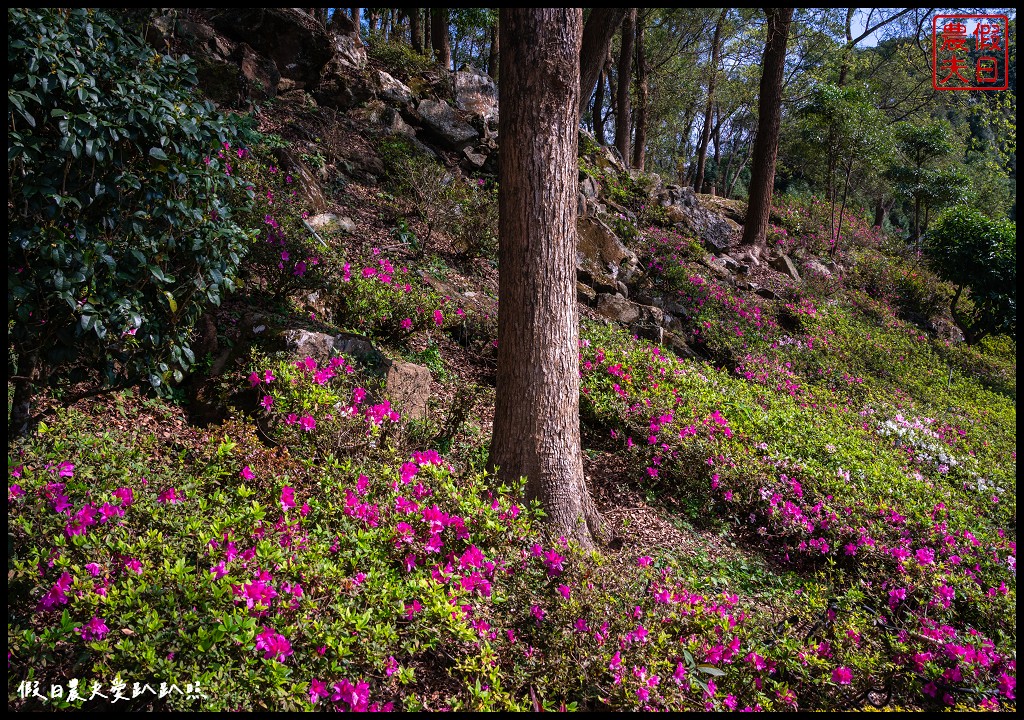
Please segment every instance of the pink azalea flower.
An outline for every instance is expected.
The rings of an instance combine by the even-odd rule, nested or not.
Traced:
[[[116,498],[120,500],[123,508],[129,507],[134,501],[132,488],[126,487],[122,487],[113,491],[112,495]]]
[[[109,631],[109,629],[103,620],[95,615],[87,624],[80,629],[80,633],[84,641],[101,640]]]
[[[262,632],[256,636],[256,646],[258,650],[264,650],[264,659],[272,659],[282,663],[289,656],[293,654],[290,643],[285,637],[269,627],[264,627]]]
[[[274,398],[268,395],[264,395],[260,402],[260,403],[265,409],[269,410],[272,406],[274,402]]]
[[[832,674],[832,682],[842,685],[847,685],[851,683],[852,677],[852,673],[850,669],[843,666],[835,668]]]
[[[175,488],[172,487],[159,494],[158,498],[158,502],[161,503],[176,504],[182,502],[183,498],[179,497]]]
[[[413,322],[410,318],[406,318],[401,321],[401,328],[406,331],[411,330],[413,326]]]
[[[307,432],[311,432],[316,426],[316,422],[314,418],[310,415],[306,415],[299,419],[299,424],[302,429]]]
[[[284,486],[281,491],[280,498],[280,502],[283,510],[291,509],[296,507],[296,503],[294,497],[294,489],[289,486]]]
[[[443,315],[441,310],[435,310],[433,314],[435,324],[437,327],[441,327],[443,323]]]
[[[564,599],[569,599],[571,592],[570,588],[564,584],[560,584],[556,589],[562,595]]]
[[[252,480],[255,476],[250,467],[247,465],[243,467],[240,473],[242,478],[248,480]]]

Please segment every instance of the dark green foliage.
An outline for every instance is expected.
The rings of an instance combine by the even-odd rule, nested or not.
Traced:
[[[67,361],[85,361],[105,368],[107,377],[146,375],[155,388],[181,377],[194,361],[188,338],[201,309],[231,291],[247,238],[220,199],[237,182],[230,169],[234,124],[194,97],[195,73],[190,61],[160,55],[120,29],[110,17],[98,11],[55,9],[9,9],[8,172],[13,181],[9,186],[8,307],[9,338],[22,364],[54,371]]]
[[[1016,230],[1014,221],[990,219],[977,210],[958,206],[943,215],[928,236],[926,247],[937,272],[957,286],[951,309],[969,344],[973,344],[988,334],[1003,333],[1015,338],[1016,326]],[[957,309],[963,289],[968,289],[973,309],[962,312]]]

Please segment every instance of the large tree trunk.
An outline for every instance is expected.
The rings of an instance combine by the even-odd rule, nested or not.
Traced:
[[[789,27],[794,8],[767,8],[767,37],[763,56],[759,100],[759,113],[757,133],[754,143],[752,175],[749,192],[748,209],[742,239],[743,251],[755,265],[765,251],[767,227],[771,208],[780,127],[783,75]]]
[[[611,40],[626,14],[627,8],[593,8],[584,29],[579,61],[580,67],[581,108],[588,107],[610,47]]]
[[[449,8],[431,8],[431,39],[437,62],[447,70],[451,70],[452,59],[449,32]]]
[[[712,43],[712,49],[709,72],[707,103],[705,108],[704,125],[698,150],[698,159],[694,185],[694,191],[699,193],[704,192],[703,188],[708,146],[711,137],[714,100],[721,49],[721,36],[728,9],[723,8],[715,27]]]
[[[631,140],[630,136],[631,124],[630,89],[632,74],[632,61],[634,50],[636,15],[636,9],[630,7],[622,23],[620,54],[618,66],[617,91],[617,107],[615,143],[625,166],[629,168]]]
[[[423,53],[423,28],[421,10],[418,8],[413,8],[408,11],[409,13],[411,40],[411,44],[414,51],[418,53]]]
[[[487,65],[487,72],[493,79],[497,79],[498,75],[500,52],[500,43],[498,29],[498,22],[496,18],[490,27],[490,40],[489,53]]]
[[[512,484],[525,475],[527,499],[539,499],[554,535],[563,535],[589,549],[602,534],[601,520],[584,482],[579,422],[579,331],[575,284],[578,107],[580,98],[578,67],[583,12],[578,8],[501,8],[500,33],[505,60],[500,91],[499,288],[496,402],[490,458],[501,481]]]
[[[645,163],[645,147],[646,143],[648,100],[647,66],[643,35],[644,17],[638,12],[635,32],[636,44],[637,106],[635,112],[635,131],[632,166],[643,171]]]

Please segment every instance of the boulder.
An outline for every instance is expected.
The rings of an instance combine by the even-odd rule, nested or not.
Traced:
[[[282,77],[310,87],[318,81],[322,69],[335,53],[328,31],[308,13],[296,8],[204,8],[205,14],[218,32],[235,41],[247,43],[257,52],[275,63]]]
[[[695,359],[699,357],[698,353],[691,348],[681,334],[666,332],[663,335],[663,343],[675,352],[678,356],[686,358]]]
[[[705,207],[692,188],[675,185],[669,185],[652,195],[655,201],[665,208],[669,221],[692,233],[711,251],[717,253],[726,252],[739,234],[740,227],[734,220],[722,216],[717,210]]]
[[[768,264],[773,268],[784,274],[788,274],[791,278],[797,282],[801,282],[801,277],[795,265],[790,257],[784,253],[779,255],[769,258]]]
[[[776,300],[780,299],[778,295],[775,292],[768,288],[761,287],[757,287],[754,291],[757,295],[765,299],[770,300]]]
[[[821,261],[813,257],[807,257],[803,263],[803,267],[806,273],[828,279],[832,277],[833,270]]]
[[[431,374],[428,368],[411,363],[390,359],[386,364],[385,395],[405,420],[414,419],[421,420],[426,418],[430,396]]]
[[[394,104],[401,105],[408,105],[413,99],[413,94],[410,88],[383,70],[377,71],[378,95],[383,99]]]
[[[335,61],[341,66],[348,69],[358,71],[365,69],[368,61],[367,53],[358,33],[350,23],[351,30],[337,25],[337,31],[331,33],[331,38]]]
[[[470,125],[461,119],[453,108],[442,100],[436,100],[425,99],[420,101],[416,108],[417,112],[424,124],[424,129],[449,148],[458,151],[472,143],[480,137],[480,133]]]
[[[292,352],[300,358],[311,357],[319,364],[327,363],[335,354],[335,337],[328,334],[300,329],[284,331],[283,335],[287,349]]]
[[[465,66],[454,74],[455,95],[456,105],[458,109],[472,116],[482,130],[496,125],[498,117],[498,97],[497,88],[493,79],[486,73],[468,66]]]
[[[619,295],[614,295],[606,293],[599,293],[597,297],[595,308],[598,313],[607,318],[621,323],[628,324],[635,322],[641,318],[640,306],[634,304]]]
[[[580,182],[580,191],[587,199],[597,198],[600,188],[600,186],[594,178],[584,174],[583,178]]]
[[[382,112],[381,123],[384,129],[388,134],[397,135],[402,135],[411,139],[415,139],[415,129],[405,121],[400,112],[394,108],[389,107]]]
[[[616,280],[606,273],[592,268],[585,268],[577,267],[577,281],[589,286],[600,293],[613,294],[617,292],[617,287]]]
[[[595,218],[587,218],[577,223],[578,239],[578,251],[587,259],[601,265],[618,267],[631,253],[621,242],[612,230],[603,222]]]
[[[596,300],[596,291],[587,285],[577,280],[576,286],[577,290],[577,300],[583,304],[590,305]]]

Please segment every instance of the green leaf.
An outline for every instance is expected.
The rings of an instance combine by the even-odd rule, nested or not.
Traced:
[[[717,677],[725,676],[725,672],[713,666],[705,664],[696,665],[698,670],[705,673]]]
[[[167,161],[170,159],[166,154],[161,148],[157,147],[152,147],[149,151],[149,155],[158,160]]]

